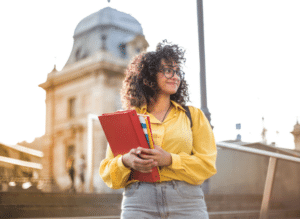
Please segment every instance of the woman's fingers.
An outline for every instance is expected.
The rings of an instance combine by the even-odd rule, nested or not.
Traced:
[[[148,160],[141,159],[137,157],[133,159],[133,169],[137,170],[141,172],[151,172],[151,169],[156,166],[157,166],[157,162],[153,161],[152,159]]]
[[[148,173],[152,171],[153,167],[158,166],[158,162],[157,161],[156,156],[158,153],[158,151],[154,149],[148,149],[140,147],[132,149],[131,149],[126,158],[125,156],[125,161],[126,165],[127,163],[131,164],[129,166],[134,169],[144,173]]]
[[[138,157],[136,157],[133,159],[133,163],[137,165],[145,166],[154,165],[154,160],[152,159],[142,159]]]
[[[155,149],[150,149],[139,147],[138,146],[137,151],[139,151],[141,155],[143,153],[146,154],[156,154],[157,152],[157,150]]]
[[[136,148],[132,149],[131,149],[129,153],[137,155],[140,153],[140,152],[141,151]]]
[[[149,159],[147,160],[151,159],[155,160],[155,156],[147,154],[141,154],[140,157],[144,159]]]
[[[142,149],[144,148],[138,147],[140,148],[131,149],[129,153],[125,154],[122,156],[122,160],[123,164],[127,167],[129,167],[144,173],[148,173],[151,172],[152,168],[158,165],[158,162],[153,159],[148,159],[149,157],[146,159],[142,157],[142,151],[143,151],[143,155],[146,155],[144,150]]]

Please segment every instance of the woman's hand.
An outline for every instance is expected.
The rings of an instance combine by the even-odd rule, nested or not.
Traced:
[[[127,167],[129,167],[143,173],[148,173],[152,172],[152,168],[158,165],[158,163],[152,159],[143,159],[139,156],[141,156],[141,150],[139,149],[131,149],[131,151],[129,153],[125,154],[122,156],[122,160],[123,164]],[[141,148],[140,146],[139,148]]]
[[[172,158],[170,153],[164,150],[160,147],[156,145],[154,145],[154,148],[156,149],[148,149],[140,147],[137,148],[137,150],[140,150],[140,157],[147,160],[153,160],[157,162],[158,164],[158,166],[168,166],[172,164]]]

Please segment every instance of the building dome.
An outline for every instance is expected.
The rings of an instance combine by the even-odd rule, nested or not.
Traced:
[[[68,60],[65,65],[66,67],[85,59],[97,56],[101,51],[112,55],[113,59],[117,60],[118,59],[127,60],[131,58],[129,49],[128,47],[130,42],[140,36],[144,38],[142,26],[135,18],[130,15],[112,8],[107,7],[86,17],[80,21],[75,29],[73,39],[74,37],[74,42],[72,50]],[[133,49],[137,51],[144,49],[139,47],[144,47],[146,46],[141,46]],[[142,44],[148,46],[148,44],[144,39]]]
[[[108,7],[105,8],[100,10],[88,16],[79,22],[74,32],[74,38],[79,35],[88,31],[96,27],[107,26],[112,26],[127,30],[128,31],[143,35],[143,30],[141,25],[135,18],[130,15],[112,8]]]

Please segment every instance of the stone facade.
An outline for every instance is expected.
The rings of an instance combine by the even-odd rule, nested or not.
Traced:
[[[80,181],[78,173],[78,169],[79,159],[81,155],[87,156],[87,119],[89,114],[100,115],[103,113],[112,112],[121,109],[120,89],[124,78],[124,72],[131,59],[139,53],[145,51],[149,45],[142,34],[142,29],[140,24],[131,16],[108,7],[101,10],[89,16],[81,21],[75,29],[74,38],[74,45],[69,58],[64,68],[60,72],[55,69],[48,74],[47,81],[38,85],[46,91],[46,131],[45,135],[41,137],[43,146],[39,143],[39,148],[43,150],[45,157],[43,164],[43,177],[49,179],[52,186],[44,190],[53,191],[56,189],[65,190],[70,187],[71,181],[67,171],[66,164],[68,158],[71,154],[75,159],[75,187],[79,188]],[[100,193],[113,192],[104,184],[99,175],[99,165],[101,161],[105,156],[107,142],[99,121],[93,121],[93,143],[94,147],[93,154],[93,191]]]

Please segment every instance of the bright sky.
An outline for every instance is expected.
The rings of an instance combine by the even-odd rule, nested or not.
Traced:
[[[294,148],[294,140],[291,132],[300,114],[300,102],[296,94],[299,96],[300,68],[300,0],[260,0],[245,1],[238,0],[204,0],[204,20],[208,109],[210,110],[216,141],[235,139],[238,133],[235,127],[235,123],[241,123],[242,140],[250,142],[261,141],[262,117],[264,117],[268,143],[275,142],[279,147]],[[198,38],[196,0],[183,1],[175,0],[113,0],[109,3],[105,0],[53,0],[49,1],[31,0],[17,0],[0,2],[1,47],[0,102],[0,142],[12,144],[26,140],[30,142],[44,134],[45,130],[45,91],[37,86],[47,80],[47,74],[53,69],[54,63],[60,71],[69,57],[73,44],[73,33],[78,23],[87,16],[108,6],[132,15],[141,23],[146,39],[150,45],[149,51],[154,50],[158,42],[164,39],[176,43],[185,48],[187,61],[185,68],[187,81],[190,85],[191,104],[200,108],[200,92]]]

